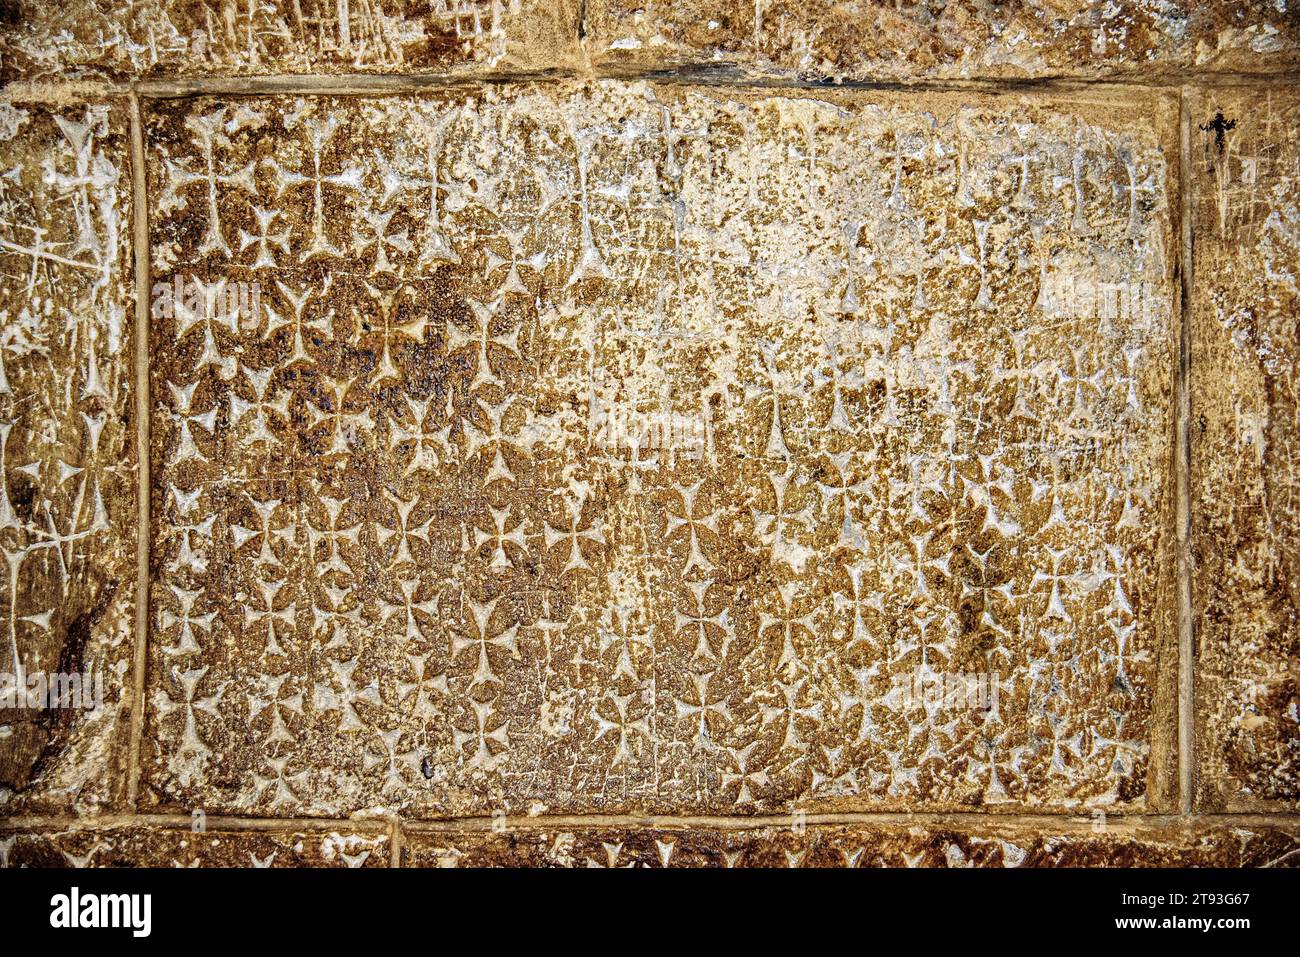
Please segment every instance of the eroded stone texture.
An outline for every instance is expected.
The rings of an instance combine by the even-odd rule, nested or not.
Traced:
[[[575,0],[397,0],[391,3],[341,2],[334,0],[276,0],[215,4],[201,0],[76,0],[59,4],[39,0],[7,0],[0,21],[0,79],[107,75],[111,76],[315,73],[391,73],[476,70],[544,70],[575,65],[579,10]]]
[[[1300,63],[1300,18],[1290,0],[1105,0],[1031,0],[1009,4],[982,0],[870,0],[848,3],[831,0],[706,0],[589,0],[586,6],[584,47],[593,62],[603,67],[725,66],[758,73],[795,74],[806,78],[844,80],[1135,74],[1171,69],[1280,70]]]
[[[1168,780],[1168,725],[1153,719],[1153,702],[1170,688],[1170,369],[1168,158],[1174,103],[1161,97],[1092,102],[845,94],[779,96],[613,83],[480,89],[428,97],[203,99],[156,104],[147,122],[154,272],[154,589],[144,801],[159,808],[287,815],[398,806],[418,814],[656,809],[746,813],[772,808],[1154,807]]]
[[[1068,867],[1127,866],[1294,867],[1300,865],[1300,829],[1244,821],[1236,826],[1222,824],[1186,826],[1081,823],[1063,820],[1057,825],[1008,825],[963,823],[901,825],[807,826],[801,833],[789,827],[743,829],[655,828],[526,829],[503,832],[406,832],[402,850],[403,866],[446,867]]]
[[[0,553],[4,554],[3,648],[0,652],[0,815],[28,811],[99,811],[123,798],[131,675],[136,535],[136,470],[133,377],[133,303],[129,247],[131,179],[125,112],[121,104],[40,105],[0,101]],[[18,683],[33,699],[16,697]],[[53,709],[47,689],[64,707]]]
[[[0,831],[0,867],[337,867],[387,867],[390,860],[390,839],[386,831],[321,829],[311,830],[203,830],[141,823],[101,828],[41,829]]]
[[[1300,475],[1293,452],[1300,441],[1300,398],[1296,395],[1300,256],[1300,97],[1293,89],[1257,94],[1202,94],[1192,102],[1195,215],[1192,380],[1193,501],[1197,627],[1198,796],[1204,807],[1237,809],[1295,807],[1300,800],[1300,623],[1296,622],[1300,604],[1300,511],[1295,494]]]

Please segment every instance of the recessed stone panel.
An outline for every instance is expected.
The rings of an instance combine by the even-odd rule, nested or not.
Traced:
[[[1171,236],[1175,102],[1166,96],[1075,99],[755,93],[606,82],[458,90],[415,97],[193,99],[152,104],[147,121],[153,271],[153,599],[143,801],[152,808],[283,816],[397,807],[412,815],[628,811],[754,813],[774,809],[1153,809],[1168,795],[1172,709]]]
[[[1298,478],[1292,450],[1300,439],[1300,404],[1295,396],[1300,257],[1300,167],[1300,97],[1293,88],[1257,93],[1203,93],[1192,99],[1192,169],[1194,173],[1194,287],[1192,297],[1192,447],[1196,628],[1197,795],[1203,807],[1221,809],[1295,808],[1300,798],[1300,626],[1297,622],[1300,546],[1295,490]]]
[[[0,552],[4,559],[2,649],[0,653],[0,814],[76,811],[87,815],[120,805],[125,796],[136,579],[137,485],[134,402],[134,305],[131,253],[131,172],[125,103],[96,102],[53,106],[0,101],[0,447]]]

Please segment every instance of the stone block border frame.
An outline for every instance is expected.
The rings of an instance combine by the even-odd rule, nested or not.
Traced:
[[[1296,433],[1283,383],[1300,346],[1277,316],[1295,315],[1300,253],[1300,72],[1296,72],[1296,29],[1241,31],[1203,62],[1186,49],[1148,66],[1130,62],[1062,76],[1060,48],[1025,75],[982,63],[963,68],[852,63],[846,82],[823,87],[825,62],[809,71],[797,44],[752,61],[738,40],[720,68],[718,52],[691,33],[673,32],[673,55],[657,62],[646,24],[636,23],[637,41],[584,51],[584,10],[566,6],[540,26],[529,20],[522,41],[456,64],[447,49],[431,45],[413,70],[369,63],[351,72],[333,56],[270,72],[236,57],[210,73],[190,62],[141,68],[132,58],[60,78],[58,69],[23,67],[0,95],[0,109],[23,111],[55,131],[49,117],[81,115],[112,152],[122,201],[117,246],[108,293],[87,293],[92,308],[114,308],[122,391],[102,399],[123,431],[121,456],[134,482],[134,509],[118,513],[133,491],[125,485],[106,497],[109,517],[130,523],[131,534],[110,545],[113,587],[76,596],[95,616],[89,644],[131,682],[111,718],[70,738],[67,760],[99,761],[106,779],[94,787],[62,767],[57,785],[0,807],[0,863],[436,866],[475,864],[536,866],[697,865],[1134,865],[1283,866],[1300,864],[1300,717],[1298,599],[1300,537],[1286,540],[1287,493],[1300,476],[1278,453]],[[739,101],[758,96],[970,99],[986,103],[1106,101],[1153,104],[1152,127],[1167,128],[1167,271],[1172,338],[1163,373],[1169,385],[1168,504],[1155,511],[1173,527],[1158,582],[1171,620],[1150,693],[1151,770],[1145,775],[1145,802],[1103,812],[1082,802],[964,811],[954,803],[862,810],[788,808],[789,813],[721,814],[712,806],[643,812],[617,803],[613,812],[493,811],[481,801],[404,816],[376,805],[342,817],[293,806],[292,816],[198,808],[187,814],[148,795],[152,656],[158,656],[158,477],[168,454],[154,428],[167,397],[158,373],[154,283],[172,264],[158,259],[161,186],[151,134],[168,143],[191,105],[227,107],[225,135],[236,136],[239,110],[282,101],[356,103],[488,88],[550,91],[603,80],[700,89]],[[596,3],[602,30],[628,22],[624,3]],[[481,358],[491,376],[493,328],[483,325]],[[488,664],[488,618],[475,641]],[[577,514],[567,535],[583,561]],[[71,804],[60,795],[70,789],[93,797]],[[186,840],[201,815],[203,838]]]

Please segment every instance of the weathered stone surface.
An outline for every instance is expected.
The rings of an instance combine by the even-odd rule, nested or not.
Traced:
[[[93,813],[118,804],[124,795],[136,579],[136,485],[132,265],[129,252],[131,179],[125,109],[110,103],[56,105],[0,102],[0,422],[0,553],[4,555],[3,648],[0,652],[0,814],[45,811]],[[45,688],[69,692],[55,709]],[[36,697],[18,700],[16,683]]]
[[[1191,69],[1274,71],[1300,66],[1300,19],[1289,0],[1035,0],[1011,4],[980,0],[862,0],[853,4],[827,0],[678,0],[651,4],[635,0],[406,0],[389,4],[337,3],[330,0],[275,0],[217,5],[196,0],[73,0],[66,3],[13,0],[0,12],[0,79],[30,78],[448,72],[571,69],[659,69],[686,66],[724,66],[754,73],[842,81],[881,79],[1138,75]]]
[[[178,826],[141,823],[99,828],[0,830],[0,867],[341,867],[384,867],[389,865],[391,841],[386,830],[342,830],[325,827],[309,830],[195,830]]]
[[[604,67],[726,66],[748,71],[844,81],[875,79],[1143,75],[1178,69],[1262,71],[1286,69],[1300,63],[1300,17],[1289,0],[1105,0],[1030,0],[1013,3],[972,0],[867,0],[854,3],[819,0],[677,0],[657,4],[634,0],[589,0],[586,7],[584,48],[594,64]]]
[[[1300,512],[1294,495],[1300,476],[1294,452],[1300,439],[1300,402],[1295,391],[1300,348],[1296,333],[1300,264],[1300,95],[1293,89],[1257,94],[1208,92],[1193,99],[1192,165],[1194,170],[1195,282],[1192,298],[1192,446],[1197,660],[1198,799],[1204,807],[1238,809],[1296,807],[1300,799],[1300,621]]]
[[[72,0],[60,4],[36,0],[7,0],[0,18],[0,80],[106,75],[115,76],[456,72],[468,70],[544,70],[576,64],[578,26],[577,0],[398,0],[392,3],[340,2],[333,0],[277,0],[216,4],[199,0]]]
[[[1167,795],[1172,686],[1170,189],[1176,103],[1160,95],[1068,100],[828,93],[781,95],[610,83],[459,90],[418,97],[201,99],[153,103],[147,121],[153,266],[153,597],[143,807],[266,815],[346,814],[377,805],[423,814],[676,810],[745,814],[768,809],[1157,808]]]
[[[808,825],[801,832],[789,827],[732,829],[688,828],[542,828],[490,832],[406,832],[401,853],[403,866],[446,867],[995,867],[1195,866],[1240,867],[1300,866],[1300,828],[1263,824],[1244,819],[1240,824],[1139,825],[1113,822],[1099,826],[1074,820],[1037,824],[1003,825],[955,820],[946,824]]]

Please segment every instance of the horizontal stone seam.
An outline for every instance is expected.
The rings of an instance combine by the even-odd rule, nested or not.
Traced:
[[[1176,93],[1184,86],[1252,87],[1300,84],[1300,70],[1273,73],[1213,72],[1085,77],[986,78],[846,81],[842,83],[803,81],[792,78],[720,74],[716,71],[655,70],[557,70],[519,73],[382,75],[376,74],[223,76],[158,78],[131,80],[13,81],[4,88],[0,101],[51,101],[137,95],[143,99],[171,99],[213,95],[353,95],[406,93],[469,87],[592,80],[691,85],[738,89],[809,91],[859,90],[885,92],[969,93],[991,95],[1042,92],[1048,93],[1115,88]]]
[[[883,813],[807,814],[800,823],[820,827],[949,827],[960,830],[1009,829],[1037,830],[1043,834],[1094,830],[1096,822],[1087,815],[993,815],[981,813]],[[564,815],[529,817],[523,816],[505,817],[506,830],[542,830],[560,828],[619,828],[648,831],[665,829],[742,830],[792,827],[791,814],[752,817],[708,816]],[[1198,815],[1163,814],[1159,815],[1106,815],[1105,826],[1149,831],[1180,827],[1240,825],[1300,827],[1300,815]],[[404,830],[410,834],[492,830],[501,827],[496,818],[465,818],[401,822]]]
[[[1008,828],[1034,829],[1051,834],[1093,831],[1096,821],[1085,814],[998,815],[979,812],[931,813],[806,814],[801,823],[821,827],[883,826],[887,827],[928,826],[970,830]],[[492,831],[502,820],[484,816],[418,820],[377,817],[362,819],[336,818],[259,818],[211,815],[203,820],[207,831],[279,832],[344,830],[386,833],[400,841],[404,834]],[[651,831],[661,829],[743,830],[791,827],[791,814],[747,817],[694,815],[602,815],[506,816],[505,830],[589,829],[614,828]],[[1106,815],[1105,826],[1140,832],[1232,826],[1300,827],[1300,814],[1216,813],[1212,814]],[[152,827],[161,830],[191,830],[194,819],[187,815],[125,815],[94,817],[52,816],[21,816],[0,820],[0,831],[109,830],[127,827]]]

